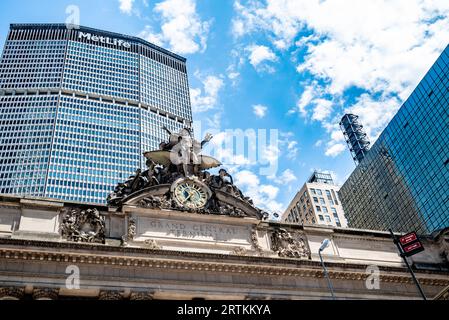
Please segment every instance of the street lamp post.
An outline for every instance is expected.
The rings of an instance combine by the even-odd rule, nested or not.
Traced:
[[[322,251],[329,246],[330,242],[330,240],[328,239],[324,239],[322,242],[318,252],[320,258],[321,264],[323,268],[324,272],[324,274],[328,282],[328,284],[332,297],[332,299],[336,300],[334,293],[333,287],[331,282],[329,276],[327,269],[325,266],[324,261],[321,254]]]

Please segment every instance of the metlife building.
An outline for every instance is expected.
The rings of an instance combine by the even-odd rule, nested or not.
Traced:
[[[167,138],[163,126],[175,132],[185,126],[191,126],[192,116],[186,67],[186,59],[138,38],[84,27],[72,29],[63,24],[12,24],[0,62],[0,194],[8,194],[51,198],[92,203],[103,203],[117,182],[122,181],[134,172],[135,168],[144,166],[143,151],[158,149],[159,142]]]

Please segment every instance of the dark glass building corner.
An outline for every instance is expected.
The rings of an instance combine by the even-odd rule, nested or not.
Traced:
[[[342,187],[339,192],[350,227],[368,229],[387,230],[391,227],[394,231],[403,232],[416,231],[422,234],[427,234],[439,229],[449,226],[449,45],[443,52],[410,96],[401,107],[395,116]]]

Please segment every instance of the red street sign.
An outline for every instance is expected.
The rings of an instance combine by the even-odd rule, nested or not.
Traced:
[[[422,246],[420,242],[417,242],[410,245],[406,246],[403,247],[404,252],[407,253],[408,253],[417,249],[422,248]]]
[[[411,256],[420,252],[424,250],[424,248],[418,238],[415,232],[411,232],[399,238],[399,242],[403,253],[406,256]]]
[[[416,234],[415,232],[411,232],[411,233],[405,235],[399,238],[399,240],[402,246],[403,246],[417,240],[418,239]]]

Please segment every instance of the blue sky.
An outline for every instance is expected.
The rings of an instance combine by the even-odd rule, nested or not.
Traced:
[[[0,4],[0,41],[3,45],[10,23],[66,22],[68,5],[74,5],[79,9],[81,25],[142,37],[187,58],[194,119],[202,128],[195,132],[200,135],[212,130],[216,137],[209,147],[223,146],[215,154],[232,173],[236,182],[260,207],[281,213],[314,169],[330,170],[341,184],[355,167],[338,126],[339,119],[347,110],[359,115],[373,142],[449,42],[449,1],[377,0],[280,0],[276,1],[162,0],[69,0],[2,0]],[[233,148],[224,148],[222,142],[229,138],[230,130],[249,130],[277,130],[278,140],[260,152],[260,157],[253,159],[251,155],[254,146],[246,146],[245,152],[239,153]],[[275,169],[267,173],[260,169],[269,166]]]

